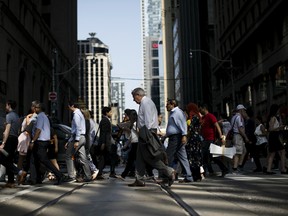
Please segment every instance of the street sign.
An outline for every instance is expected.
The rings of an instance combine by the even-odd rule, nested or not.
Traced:
[[[49,100],[52,101],[56,101],[57,99],[57,92],[49,92]]]

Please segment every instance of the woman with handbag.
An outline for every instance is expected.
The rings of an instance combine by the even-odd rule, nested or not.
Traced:
[[[276,152],[280,155],[281,167],[281,174],[288,174],[288,172],[285,166],[286,159],[284,145],[281,143],[279,134],[280,135],[279,131],[284,129],[285,126],[281,124],[281,120],[278,117],[279,106],[277,104],[273,104],[272,106],[271,104],[270,110],[267,121],[267,127],[269,132],[268,147],[269,152],[268,154],[267,169],[266,174],[275,174],[275,172],[272,172],[271,169],[274,157]]]

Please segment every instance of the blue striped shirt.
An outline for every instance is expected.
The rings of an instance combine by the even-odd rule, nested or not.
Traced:
[[[187,128],[186,117],[184,113],[179,107],[175,107],[170,111],[170,115],[168,121],[166,132],[166,136],[169,136],[177,134],[181,134],[182,136],[187,135]]]

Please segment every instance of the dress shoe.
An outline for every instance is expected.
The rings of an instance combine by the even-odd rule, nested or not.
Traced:
[[[273,175],[277,173],[269,171],[268,171],[264,172],[269,175]]]
[[[9,182],[5,184],[4,187],[5,188],[15,188],[15,184],[13,183]]]
[[[27,174],[27,172],[22,170],[22,171],[20,175],[19,174],[17,178],[18,182],[18,185],[23,184],[25,181]]]
[[[105,180],[105,177],[102,175],[98,175],[96,178],[96,180]]]
[[[192,183],[194,181],[190,180],[189,180],[185,178],[183,180],[179,180],[178,183]]]
[[[168,181],[168,185],[169,187],[172,186],[172,185],[174,182],[176,178],[176,172],[174,169],[171,174],[171,176],[169,180]]]
[[[116,174],[114,173],[112,173],[108,176],[111,178],[117,178]]]
[[[145,187],[145,182],[144,182],[140,180],[136,179],[134,183],[130,184],[127,185],[130,187]]]
[[[227,173],[228,175],[229,171],[228,170],[224,170],[223,172],[222,170],[221,177],[225,177]]]
[[[70,177],[63,175],[61,177],[57,179],[57,181],[53,184],[55,185],[59,185],[66,182],[70,182],[75,179]],[[38,185],[38,182],[37,183]]]

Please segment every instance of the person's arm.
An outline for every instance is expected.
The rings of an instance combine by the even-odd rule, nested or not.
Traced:
[[[1,143],[0,148],[4,148],[5,145],[9,135],[11,127],[11,124],[7,123],[9,124],[6,124],[5,129],[3,133],[3,137],[2,144]]]
[[[53,137],[53,141],[55,145],[55,153],[58,153],[58,138],[56,134],[54,134]]]

